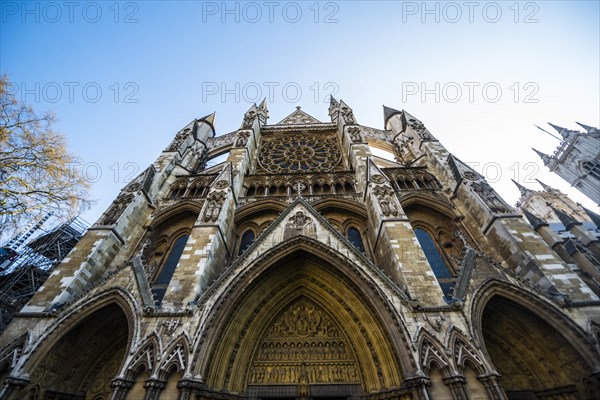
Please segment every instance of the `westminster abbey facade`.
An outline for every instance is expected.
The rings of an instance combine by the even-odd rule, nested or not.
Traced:
[[[547,215],[534,215],[537,209],[513,208],[502,199],[482,176],[444,148],[425,125],[407,112],[384,107],[383,129],[359,125],[349,105],[331,98],[328,122],[319,121],[298,108],[277,124],[269,124],[266,102],[253,106],[242,116],[240,130],[215,137],[214,115],[196,119],[180,130],[155,162],[129,183],[0,336],[0,377],[3,383],[1,399],[108,400],[383,399],[600,399],[600,311],[598,227],[579,221],[585,214],[571,214],[575,254],[564,239],[547,231]],[[544,206],[541,193],[523,187],[524,203]],[[374,156],[372,147],[393,153],[395,161]],[[226,154],[226,160],[216,165],[207,161]]]

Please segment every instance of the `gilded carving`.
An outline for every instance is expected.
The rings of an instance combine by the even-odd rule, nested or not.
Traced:
[[[354,383],[359,381],[353,353],[337,324],[319,307],[308,299],[302,298],[295,302],[276,318],[261,341],[256,351],[249,382],[256,384],[308,383]]]

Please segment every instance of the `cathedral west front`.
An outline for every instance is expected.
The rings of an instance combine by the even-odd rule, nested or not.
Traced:
[[[359,125],[350,106],[331,97],[328,122],[319,121],[298,108],[278,123],[270,123],[266,101],[252,107],[241,117],[239,130],[215,137],[215,114],[194,120],[178,132],[159,157],[123,190],[0,336],[0,374],[3,384],[1,399],[105,400],[386,399],[600,399],[600,249],[596,214],[570,203],[558,191],[539,192],[520,186],[523,197],[517,209],[506,203],[482,176],[447,150],[425,125],[407,112],[385,107],[382,128]],[[557,216],[569,232],[553,235],[549,215]],[[394,161],[373,155],[372,147],[394,154]],[[226,161],[208,167],[210,159],[225,155]]]

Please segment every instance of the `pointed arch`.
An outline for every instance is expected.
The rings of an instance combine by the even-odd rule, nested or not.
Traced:
[[[190,349],[189,341],[186,335],[181,334],[171,342],[166,349],[162,358],[158,372],[159,379],[166,379],[174,368],[183,376],[187,368],[189,359]]]
[[[30,333],[28,332],[21,335],[4,347],[0,353],[0,383],[4,382],[4,380],[17,365],[19,361],[23,354],[23,350],[30,338]]]
[[[491,365],[503,376],[503,385],[509,396],[515,392],[523,392],[533,395],[550,390],[560,393],[576,393],[585,397],[583,392],[586,380],[591,379],[600,366],[600,357],[592,338],[560,309],[550,302],[523,289],[506,282],[491,279],[482,286],[475,295],[471,306],[474,336],[481,345],[482,352]]]
[[[38,384],[39,390],[50,396],[59,392],[65,394],[86,393],[91,396],[105,396],[111,393],[110,382],[123,370],[127,353],[135,338],[139,336],[139,323],[137,319],[141,312],[137,307],[133,298],[125,289],[117,287],[106,290],[75,303],[64,311],[63,316],[56,319],[52,326],[37,340],[31,353],[16,372],[20,374],[28,374],[31,378],[30,384],[23,390],[28,391]]]
[[[483,360],[478,354],[471,344],[472,340],[465,335],[461,330],[456,327],[452,327],[449,334],[447,347],[452,350],[453,362],[457,370],[460,374],[464,373],[466,363],[470,363],[472,367],[479,375],[483,375],[487,373],[488,369]]]
[[[196,340],[203,344],[195,352],[192,363],[192,373],[202,375],[209,386],[235,392],[243,389],[248,379],[247,374],[257,343],[274,315],[278,315],[292,297],[305,296],[335,318],[337,322],[348,336],[361,369],[362,383],[364,390],[368,391],[400,386],[403,380],[403,371],[414,371],[416,366],[407,341],[407,331],[401,318],[393,312],[387,296],[354,264],[337,252],[321,243],[303,236],[298,236],[286,242],[276,246],[244,267],[244,273],[235,277],[220,289],[214,288],[220,292],[219,299],[210,311],[207,321],[207,330]],[[230,361],[214,363],[216,359]],[[241,292],[238,287],[246,287]]]
[[[577,351],[588,359],[591,365],[600,366],[600,354],[585,331],[570,318],[565,315],[558,307],[536,294],[531,293],[527,290],[507,282],[492,278],[483,283],[474,293],[470,309],[472,323],[472,334],[478,343],[483,343],[481,331],[481,322],[484,309],[488,302],[495,296],[502,296],[524,307],[534,314],[541,316],[555,329],[563,335],[574,347]],[[489,357],[486,353],[484,348],[484,356]]]
[[[138,347],[138,349],[135,354],[130,360],[126,369],[125,375],[128,380],[134,380],[140,368],[144,367],[151,377],[155,371],[158,354],[162,354],[160,344],[160,339],[156,333],[152,332]]]
[[[192,200],[185,200],[176,203],[175,205],[170,206],[158,211],[152,222],[151,227],[154,228],[161,225],[165,222],[178,217],[182,214],[190,214],[198,216],[202,208],[202,203],[197,202]]]
[[[425,329],[421,327],[419,330],[416,342],[419,356],[420,367],[427,376],[433,364],[437,365],[444,377],[452,376],[452,365],[447,358],[443,349],[443,346],[435,336]]]

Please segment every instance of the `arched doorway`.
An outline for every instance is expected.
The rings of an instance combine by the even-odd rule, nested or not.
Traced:
[[[254,277],[244,286],[243,294],[230,299],[213,322],[215,329],[205,341],[205,353],[196,355],[201,364],[194,373],[204,376],[206,385],[214,390],[242,394],[250,398],[286,398],[357,397],[362,394],[400,388],[404,380],[402,358],[410,366],[408,356],[399,355],[403,335],[391,320],[382,321],[381,312],[387,312],[384,306],[374,307],[378,300],[364,296],[372,290],[360,287],[339,269],[313,252],[304,249],[291,252],[260,272],[254,271],[248,275]],[[392,326],[395,332],[387,331]]]
[[[29,385],[21,392],[25,399],[30,389],[39,393],[40,398],[47,398],[58,399],[75,398],[95,400],[109,400],[111,393],[111,382],[119,372],[125,358],[129,335],[129,326],[127,318],[121,307],[115,303],[110,303],[79,321],[48,348],[39,348],[39,359],[34,366],[30,375],[31,380]]]
[[[501,383],[509,399],[541,399],[550,398],[573,399],[586,398],[585,381],[592,373],[590,364],[560,332],[547,322],[551,318],[542,318],[518,303],[500,295],[495,295],[486,303],[482,316],[482,334],[487,352],[493,364],[502,376]]]

